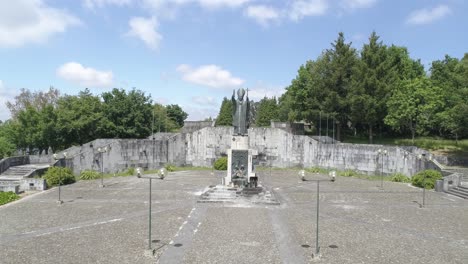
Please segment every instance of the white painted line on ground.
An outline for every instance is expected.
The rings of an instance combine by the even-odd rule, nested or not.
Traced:
[[[48,232],[42,233],[35,235],[37,237],[43,236],[55,233],[69,231],[82,228],[100,225],[116,222],[123,220],[123,218],[116,218],[118,219],[113,219],[105,221],[98,222],[82,225],[66,228],[59,228],[59,229]],[[21,234],[24,235],[34,233],[38,231],[32,231],[23,233]]]

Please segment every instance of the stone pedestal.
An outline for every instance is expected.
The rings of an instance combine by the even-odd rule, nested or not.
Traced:
[[[231,143],[231,148],[227,150],[228,159],[228,163],[227,174],[224,180],[225,185],[244,187],[248,184],[253,180],[256,180],[256,176],[253,170],[253,164],[252,157],[258,154],[256,150],[249,149],[249,145],[248,136],[233,136]]]

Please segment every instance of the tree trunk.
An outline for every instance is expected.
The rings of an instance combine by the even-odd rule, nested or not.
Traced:
[[[336,131],[337,135],[336,135],[337,137],[337,141],[341,141],[341,123],[339,122],[337,122],[337,133]]]
[[[372,125],[369,125],[369,144],[373,144],[373,132]]]

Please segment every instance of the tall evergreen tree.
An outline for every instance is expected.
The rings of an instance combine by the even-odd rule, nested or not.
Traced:
[[[270,126],[272,120],[273,121],[279,121],[277,101],[275,97],[271,98],[264,97],[260,102],[259,105],[257,112],[256,122],[256,126],[261,127],[265,127]]]
[[[233,108],[232,102],[225,97],[224,97],[221,105],[219,113],[216,119],[216,126],[232,126],[232,122]]]
[[[392,68],[388,67],[387,58],[387,48],[379,39],[379,37],[374,31],[369,38],[369,43],[364,45],[361,51],[360,59],[357,64],[357,69],[353,77],[353,88],[350,92],[351,116],[354,123],[360,123],[366,126],[368,130],[369,143],[373,144],[373,130],[374,126],[383,120],[387,114],[387,108],[386,103],[389,92],[390,79]]]

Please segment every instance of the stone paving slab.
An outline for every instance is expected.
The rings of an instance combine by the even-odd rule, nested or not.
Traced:
[[[218,175],[209,171],[172,172],[163,180],[154,180],[152,187],[152,247],[155,253],[153,257],[145,256],[145,250],[148,246],[148,180],[134,177],[117,177],[104,180],[106,187],[99,188],[100,181],[83,181],[62,187],[62,205],[57,205],[57,188],[26,197],[16,202],[0,207],[0,263],[362,263],[468,263],[468,201],[444,193],[426,192],[425,207],[421,208],[422,190],[400,183],[384,182],[382,191],[379,182],[337,176],[337,182],[320,182],[320,192],[319,242],[321,255],[320,259],[312,259],[316,241],[316,179],[328,180],[325,175],[313,174],[306,175],[307,181],[299,181],[296,171],[278,170],[258,172],[262,184],[274,193],[281,205],[246,204],[217,204],[196,203],[200,196],[209,185],[220,184]]]

